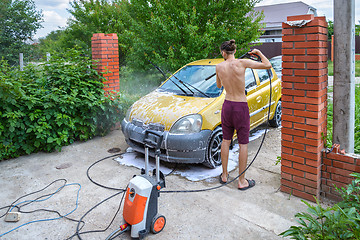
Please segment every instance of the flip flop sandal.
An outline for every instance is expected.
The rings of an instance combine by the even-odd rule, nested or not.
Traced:
[[[255,180],[249,179],[251,180],[247,179],[246,178],[247,182],[248,180],[249,186],[242,188],[238,188],[239,190],[244,191],[255,186]]]
[[[222,172],[219,176],[219,181],[221,184],[225,184],[228,180],[229,175],[227,175],[227,181],[223,181],[222,178]]]

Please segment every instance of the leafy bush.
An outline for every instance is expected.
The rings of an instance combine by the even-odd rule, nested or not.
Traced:
[[[305,201],[303,201],[308,207],[308,213],[299,213],[295,215],[300,226],[292,226],[287,230],[279,235],[285,237],[290,236],[294,239],[310,239],[315,240],[320,239],[324,240],[325,239],[360,239],[360,215],[359,211],[360,207],[360,173],[354,173],[350,175],[356,178],[352,183],[345,188],[337,189],[337,190],[341,195],[343,200],[332,207],[324,208],[320,205],[318,201],[316,206],[311,205]]]
[[[50,61],[38,66],[29,65],[22,72],[9,66],[5,60],[0,60],[0,114],[0,160],[40,151],[46,151],[61,150],[61,147],[72,143],[76,140],[87,140],[97,135],[105,135],[124,114],[123,105],[131,105],[120,95],[113,95],[105,96],[103,88],[103,79],[92,66],[92,60],[75,49],[69,49],[64,55],[53,54]]]

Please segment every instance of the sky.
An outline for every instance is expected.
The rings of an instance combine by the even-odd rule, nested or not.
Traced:
[[[38,30],[35,36],[35,38],[45,37],[50,32],[66,26],[67,19],[71,16],[67,10],[71,8],[68,0],[34,0],[36,6],[38,10],[42,10],[44,17],[43,28]],[[318,16],[326,16],[327,20],[333,20],[333,0],[303,0],[301,1],[317,9]],[[294,2],[298,0],[263,0],[257,6],[283,3]],[[360,17],[360,0],[355,0],[355,23],[359,25]]]

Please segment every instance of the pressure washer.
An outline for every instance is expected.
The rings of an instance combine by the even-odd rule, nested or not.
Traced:
[[[136,238],[143,239],[150,231],[155,234],[159,233],[164,229],[166,222],[166,218],[162,215],[158,214],[158,199],[160,195],[160,189],[165,188],[165,179],[164,175],[160,170],[160,148],[163,141],[163,135],[151,130],[146,130],[144,138],[145,148],[145,169],[142,169],[140,176],[134,176],[130,181],[127,187],[123,213],[123,217],[126,223],[131,226],[131,237]],[[151,177],[149,171],[149,148],[153,148],[155,152],[156,167],[153,171]]]

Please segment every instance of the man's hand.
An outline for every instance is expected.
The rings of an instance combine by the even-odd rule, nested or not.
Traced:
[[[265,57],[261,51],[257,49],[254,49],[248,53],[251,55],[256,55],[260,57],[262,64],[262,66],[259,66],[253,68],[267,69],[271,68],[271,64],[267,58]]]
[[[256,54],[257,55],[261,54],[261,51],[257,49],[254,49],[248,53],[254,55]]]

